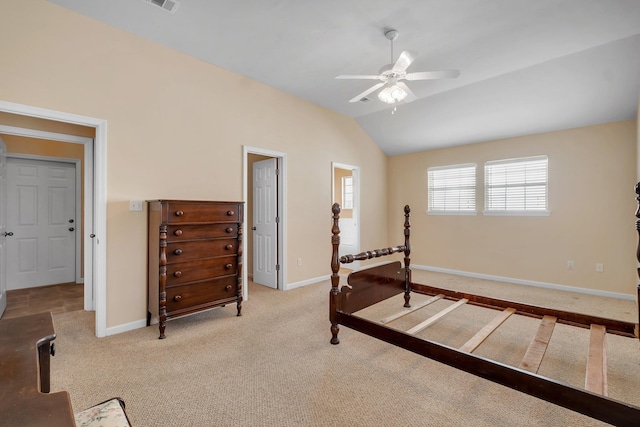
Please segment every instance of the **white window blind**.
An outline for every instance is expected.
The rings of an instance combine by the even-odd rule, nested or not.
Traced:
[[[485,213],[511,213],[532,214],[548,212],[548,156],[538,156],[525,158],[485,162],[484,170],[485,178]]]
[[[463,214],[475,214],[476,210],[475,196],[476,188],[476,164],[460,165],[428,168],[428,213]]]
[[[343,194],[342,207],[344,209],[353,209],[353,176],[343,177],[342,182],[342,196]]]

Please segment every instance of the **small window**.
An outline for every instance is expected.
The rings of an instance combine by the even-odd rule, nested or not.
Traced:
[[[485,214],[512,215],[548,215],[548,156],[533,157],[485,162]]]
[[[342,209],[353,209],[353,176],[342,177],[342,194],[343,198],[342,203]]]
[[[476,191],[476,164],[460,165],[428,168],[428,214],[463,214],[472,215],[476,213],[476,205],[475,201]]]

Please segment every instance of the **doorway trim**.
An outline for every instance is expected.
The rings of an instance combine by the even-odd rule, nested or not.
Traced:
[[[357,252],[361,251],[361,234],[360,217],[361,219],[360,210],[360,167],[336,162],[332,162],[331,181],[331,204],[333,204],[335,199],[335,169],[351,170],[353,178],[354,197],[353,204],[355,213],[354,218],[356,225],[356,230]],[[352,264],[354,270],[360,270],[360,261],[354,261]]]
[[[68,113],[4,101],[0,101],[0,111],[8,113],[73,124],[95,128],[95,139],[90,143],[85,143],[85,152],[84,159],[85,173],[84,222],[85,226],[84,241],[84,262],[85,290],[90,286],[94,291],[96,337],[103,337],[107,335],[106,321],[107,303],[106,292],[107,274],[107,228],[106,224],[107,212],[106,192],[107,184],[107,121],[102,119]],[[92,233],[96,238],[91,238]]]
[[[75,172],[75,213],[76,223],[75,227],[80,231],[84,225],[84,219],[81,214],[81,204],[77,202],[82,200],[82,177],[81,164],[79,159],[24,154],[7,153],[7,158],[18,159],[32,160],[48,162],[52,162],[69,163],[74,164]],[[81,264],[82,256],[81,233],[75,233],[75,283],[83,283]],[[87,307],[86,303],[87,299],[85,296],[85,310],[93,310],[92,306]],[[0,125],[0,134],[8,134],[2,130],[6,127]]]
[[[243,145],[243,200],[245,201],[244,218],[245,230],[251,229],[247,223],[248,202],[248,185],[253,185],[248,182],[249,171],[248,156],[253,154],[277,158],[279,171],[278,188],[278,212],[280,219],[280,223],[278,229],[278,242],[277,247],[280,269],[277,273],[278,290],[286,290],[287,270],[287,245],[285,244],[287,236],[287,217],[286,213],[287,199],[286,188],[287,172],[286,153]],[[248,288],[246,285],[248,282],[247,251],[243,250],[243,276],[242,280],[245,285],[243,289],[243,299],[248,299]]]

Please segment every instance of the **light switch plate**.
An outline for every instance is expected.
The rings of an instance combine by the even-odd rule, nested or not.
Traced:
[[[143,210],[142,205],[143,202],[139,200],[131,200],[130,203],[129,210],[132,211],[140,212]]]

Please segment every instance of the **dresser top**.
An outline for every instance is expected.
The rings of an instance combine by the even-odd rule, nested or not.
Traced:
[[[0,394],[0,412],[6,425],[23,426],[75,426],[69,395],[66,391],[54,393],[41,393],[39,389],[38,350],[38,345],[46,345],[48,350],[48,343],[56,338],[51,313],[47,312],[16,318],[0,320]]]

